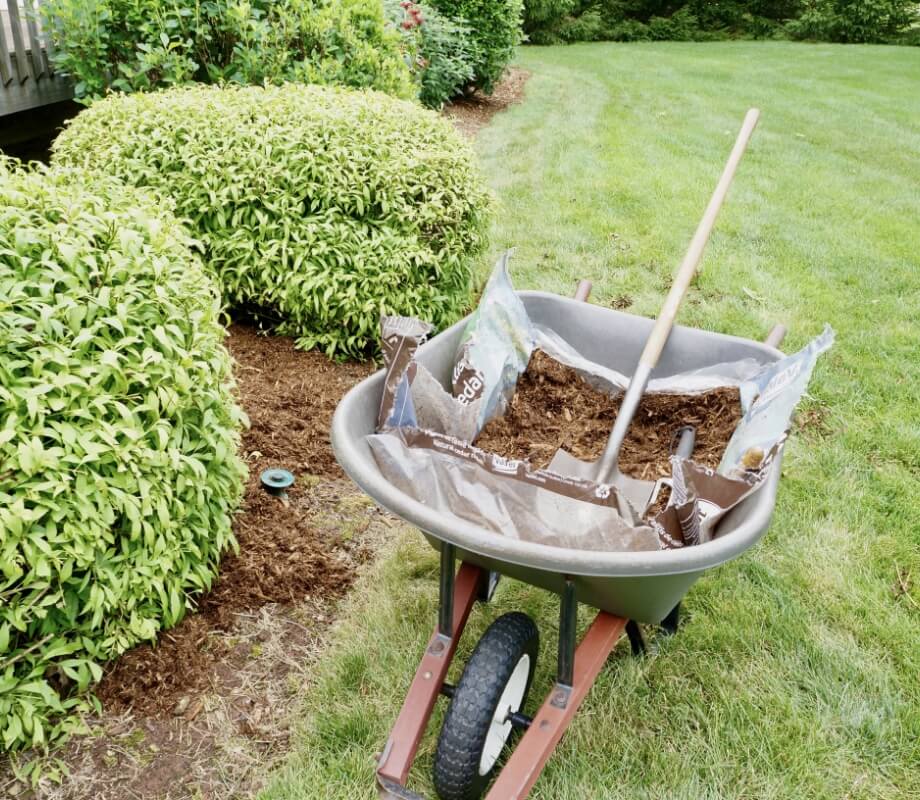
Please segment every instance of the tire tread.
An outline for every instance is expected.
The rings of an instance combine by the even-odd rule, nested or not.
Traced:
[[[478,800],[492,775],[479,776],[479,764],[485,740],[496,706],[517,663],[525,653],[531,656],[531,669],[522,704],[526,699],[535,665],[539,634],[536,625],[530,617],[520,612],[511,612],[496,619],[482,636],[468,662],[458,683],[446,715],[437,745],[434,762],[434,781],[436,790],[441,800]]]

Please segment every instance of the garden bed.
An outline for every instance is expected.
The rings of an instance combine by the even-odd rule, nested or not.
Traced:
[[[291,719],[312,666],[324,646],[326,630],[335,617],[335,605],[398,523],[377,508],[346,478],[336,463],[329,439],[330,422],[338,401],[350,387],[374,369],[374,364],[333,363],[321,353],[297,351],[289,337],[263,336],[251,325],[232,325],[227,343],[235,359],[239,401],[251,420],[240,449],[250,471],[245,496],[233,527],[240,552],[225,555],[213,591],[200,598],[198,613],[191,613],[177,626],[161,633],[155,646],[145,645],[130,650],[110,665],[96,691],[103,704],[103,714],[89,720],[93,736],[77,736],[53,753],[69,773],[60,785],[46,781],[33,793],[7,769],[0,770],[0,797],[70,800],[94,797],[100,800],[250,796],[269,767],[287,751]],[[520,100],[527,72],[512,69],[490,99],[477,94],[444,111],[465,134],[473,135],[497,112]],[[287,468],[297,476],[287,505],[262,491],[258,474],[269,465]]]
[[[473,137],[490,122],[493,116],[511,106],[523,101],[525,85],[530,76],[530,71],[515,67],[511,67],[506,70],[504,77],[490,96],[477,91],[446,106],[443,113],[452,120],[458,129],[466,135]]]
[[[328,433],[334,408],[347,389],[371,371],[372,365],[331,362],[320,353],[296,351],[290,338],[260,336],[255,328],[234,324],[227,343],[235,360],[239,399],[252,424],[243,437],[242,454],[249,468],[245,497],[233,526],[240,552],[224,557],[215,587],[200,600],[198,612],[161,636],[156,646],[138,646],[113,663],[95,692],[108,710],[168,716],[184,696],[207,685],[213,663],[226,655],[226,649],[214,642],[203,648],[210,631],[231,629],[237,613],[272,603],[296,603],[313,592],[330,598],[340,595],[352,583],[352,542],[341,542],[335,533],[316,525],[314,517],[330,497],[316,497],[314,490],[321,482],[344,478],[332,451]],[[286,504],[265,492],[258,479],[262,469],[277,465],[293,472],[297,479]]]
[[[373,363],[331,363],[322,353],[296,351],[291,338],[261,335],[252,325],[233,325],[227,343],[234,358],[238,397],[252,425],[244,432],[241,453],[250,469],[244,499],[233,525],[240,551],[225,555],[214,588],[200,599],[198,611],[158,637],[156,644],[135,647],[110,664],[96,689],[105,713],[90,722],[94,736],[76,737],[54,755],[66,763],[70,774],[61,786],[47,785],[32,796],[57,800],[83,798],[227,797],[250,786],[286,747],[292,706],[296,704],[302,676],[320,649],[337,600],[349,589],[362,565],[369,561],[393,522],[364,498],[339,469],[328,438],[332,415],[342,394],[374,369]],[[260,486],[259,473],[268,466],[282,466],[297,476],[287,503],[266,493]],[[11,797],[29,796],[22,784],[11,783]]]

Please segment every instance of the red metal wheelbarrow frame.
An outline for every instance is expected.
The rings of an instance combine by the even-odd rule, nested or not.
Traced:
[[[486,796],[486,800],[520,800],[526,798],[552,753],[624,631],[628,634],[634,652],[643,652],[644,644],[637,624],[600,610],[576,648],[577,601],[574,581],[567,580],[561,600],[557,679],[536,715],[531,719],[520,713],[514,715],[516,726],[527,728]],[[385,800],[421,800],[420,796],[405,788],[406,781],[439,695],[452,696],[453,688],[444,682],[473,605],[483,594],[491,576],[475,565],[463,563],[455,575],[455,547],[444,541],[441,551],[439,622],[430,639],[404,702],[378,762],[377,779],[380,795]],[[668,617],[671,623],[676,624],[677,609]],[[671,626],[667,620],[663,625],[667,631]]]

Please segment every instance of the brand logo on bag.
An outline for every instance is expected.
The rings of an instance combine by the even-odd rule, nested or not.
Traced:
[[[482,395],[484,388],[484,381],[481,373],[461,363],[455,367],[453,377],[454,396],[460,404],[465,406],[470,404]]]
[[[521,460],[507,459],[497,455],[493,455],[492,466],[493,471],[503,474],[516,474],[521,463]]]

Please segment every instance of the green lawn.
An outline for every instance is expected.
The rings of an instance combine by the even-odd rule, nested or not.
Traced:
[[[716,229],[700,279],[682,310],[681,322],[760,339],[777,320],[791,327],[787,348],[797,348],[829,321],[838,332],[837,346],[821,361],[787,456],[774,525],[760,547],[700,580],[685,602],[687,620],[676,638],[658,641],[658,654],[636,661],[621,643],[531,796],[545,800],[617,798],[911,798],[920,796],[920,232],[920,51],[904,48],[724,43],[601,45],[524,49],[517,63],[532,71],[525,102],[497,118],[476,143],[503,207],[494,234],[495,250],[516,244],[516,284],[571,294],[577,277],[595,281],[594,300],[653,316],[713,187],[747,106],[760,106],[763,118]],[[382,747],[435,617],[437,563],[417,533],[405,530],[347,603],[330,651],[305,694],[304,723],[288,765],[273,775],[263,798],[373,798],[373,754]],[[505,582],[493,606],[475,610],[469,634],[477,634],[497,613],[520,608],[536,617],[543,633],[542,663],[533,699],[545,695],[554,663],[557,603],[533,588]],[[432,728],[411,779],[414,789],[431,794]]]

